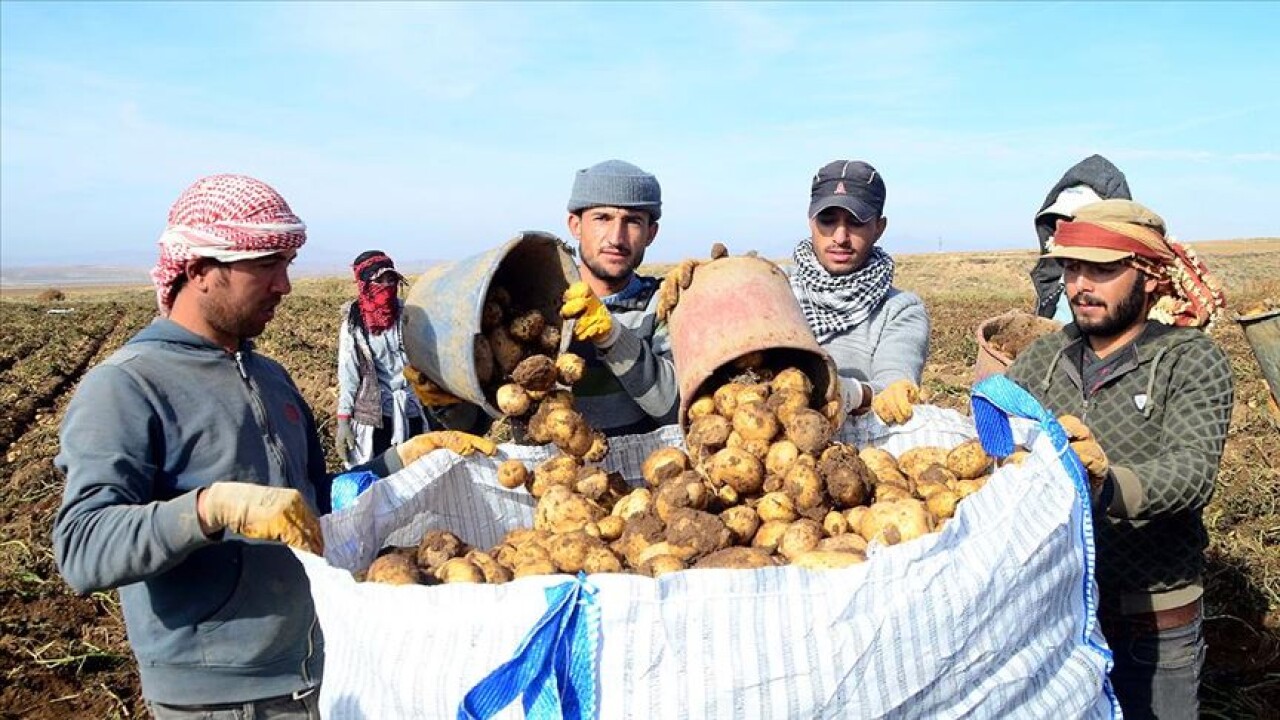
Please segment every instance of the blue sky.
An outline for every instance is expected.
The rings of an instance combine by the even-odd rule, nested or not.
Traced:
[[[311,228],[302,263],[338,264],[369,247],[380,247],[402,261],[462,258],[497,244],[521,229],[542,229],[567,237],[564,208],[575,169],[617,156],[658,174],[665,195],[662,229],[648,259],[663,261],[703,254],[714,240],[773,257],[786,256],[807,231],[808,184],[816,168],[834,158],[864,158],[879,168],[888,185],[889,252],[1033,247],[1032,217],[1047,190],[1070,164],[1098,151],[1123,168],[1137,197],[1164,216],[1175,236],[1188,240],[1280,234],[1274,206],[1280,191],[1280,57],[1274,46],[1280,3],[657,4],[36,3],[0,2],[0,265],[77,263],[145,265],[151,261],[169,204],[194,178],[217,171],[252,174],[276,186]]]

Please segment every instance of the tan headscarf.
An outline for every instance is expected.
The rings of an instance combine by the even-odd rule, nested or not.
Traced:
[[[1156,292],[1158,299],[1147,316],[1151,319],[1170,325],[1207,328],[1226,304],[1220,283],[1191,248],[1165,236],[1165,222],[1160,216],[1138,203],[1129,200],[1109,199],[1079,207],[1071,221],[1059,224],[1046,256],[1100,263],[1124,261],[1159,282]]]

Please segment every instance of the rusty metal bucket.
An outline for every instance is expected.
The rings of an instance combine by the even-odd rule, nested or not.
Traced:
[[[487,396],[475,371],[475,343],[480,334],[483,305],[492,284],[504,287],[529,307],[537,309],[549,319],[558,318],[563,293],[568,286],[579,279],[578,269],[565,244],[555,236],[544,232],[525,231],[494,249],[465,259],[430,267],[413,283],[404,301],[404,344],[408,362],[450,393],[480,407],[493,418],[501,416],[492,397]],[[568,338],[572,327],[566,323],[562,329],[565,342]]]
[[[1269,388],[1271,397],[1270,407],[1276,420],[1280,422],[1280,414],[1274,410],[1280,403],[1280,309],[1265,311],[1238,317],[1237,321],[1241,326]]]
[[[1002,374],[1015,359],[992,343],[993,339],[1016,324],[1025,326],[1024,331],[1041,335],[1056,331],[1062,327],[1057,321],[1020,311],[1014,310],[988,319],[979,324],[975,332],[978,349],[974,367],[974,384],[993,374]]]
[[[702,392],[704,384],[732,362],[752,352],[766,351],[769,358],[799,368],[808,375],[814,385],[814,396],[829,401],[840,396],[836,366],[828,354],[818,344],[794,296],[784,272],[769,261],[749,256],[720,258],[700,265],[669,319],[669,328],[676,378],[680,395],[679,424],[687,429],[687,408]]]

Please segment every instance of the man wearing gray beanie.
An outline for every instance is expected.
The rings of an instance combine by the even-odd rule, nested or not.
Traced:
[[[569,286],[561,312],[564,317],[577,319],[571,351],[584,357],[588,367],[574,389],[576,405],[589,424],[610,436],[644,433],[675,421],[679,402],[666,325],[657,321],[658,279],[635,273],[656,236],[661,209],[661,189],[655,176],[629,163],[618,160],[608,160],[578,171],[568,200],[568,228],[578,244],[579,268],[582,280]]]

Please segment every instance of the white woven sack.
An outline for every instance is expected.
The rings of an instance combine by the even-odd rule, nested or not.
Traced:
[[[873,549],[867,562],[849,569],[814,573],[790,566],[758,570],[693,570],[653,579],[630,575],[591,575],[601,615],[598,683],[601,718],[770,718],[1111,717],[1118,712],[1103,689],[1108,659],[1101,635],[1088,613],[1081,503],[1049,440],[1031,424],[1014,421],[1015,437],[1034,450],[1023,466],[1000,469],[980,492],[965,500],[942,532],[897,546]],[[509,527],[532,525],[532,504],[523,490],[507,491],[496,484],[496,463],[511,456],[533,463],[554,453],[548,449],[501,445],[498,458],[466,459],[441,451],[374,485],[350,510],[323,518],[328,562],[302,553],[327,642],[321,701],[326,718],[454,718],[465,692],[508,659],[547,607],[543,589],[570,580],[567,576],[532,577],[503,585],[397,586],[355,582],[348,571],[365,567],[384,544],[412,545],[426,528],[448,528],[475,545],[490,547]],[[975,434],[971,420],[954,412],[921,405],[911,423],[889,429],[871,417],[847,426],[841,439],[898,453],[919,445],[953,446]],[[634,479],[647,452],[681,440],[677,428],[665,428],[650,435],[614,439],[609,466]],[[522,717],[517,701],[500,717]]]

